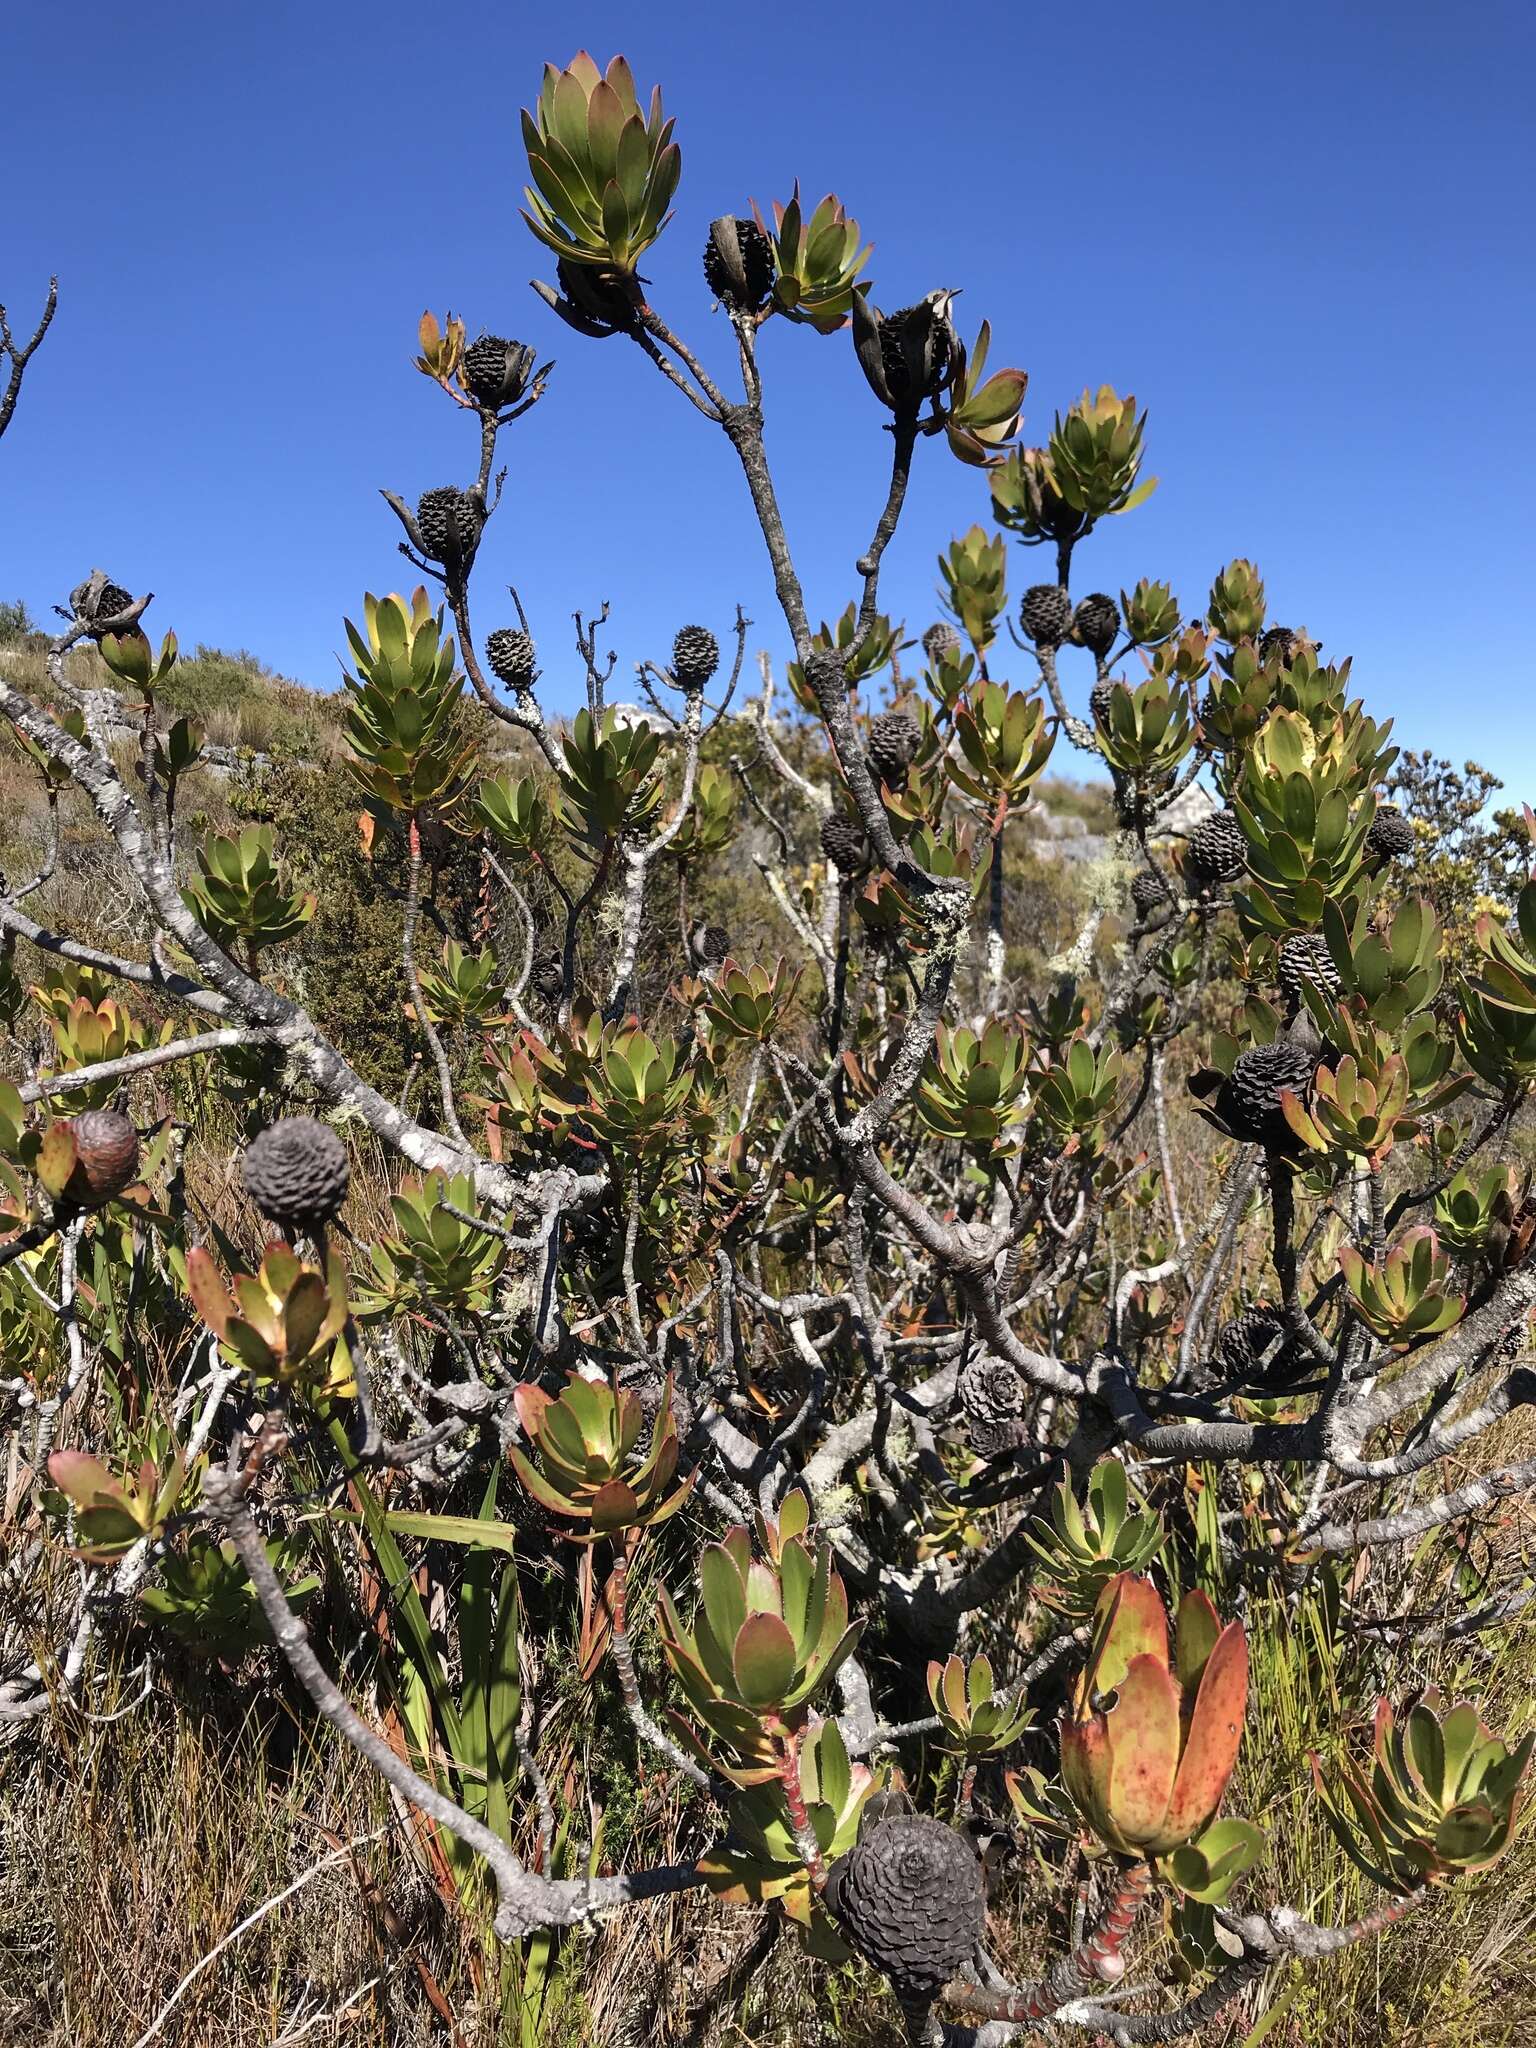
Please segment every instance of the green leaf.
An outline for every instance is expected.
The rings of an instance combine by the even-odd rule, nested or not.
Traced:
[[[361,1507],[368,1545],[391,1600],[392,1610],[404,1649],[435,1710],[450,1753],[460,1754],[463,1746],[459,1717],[421,1598],[383,1510],[372,1493],[367,1479],[355,1462],[342,1418],[332,1415],[328,1428]]]
[[[775,1614],[761,1612],[750,1614],[738,1632],[732,1650],[732,1659],[742,1703],[754,1708],[771,1708],[783,1700],[792,1686],[796,1665],[795,1642],[784,1622]]]

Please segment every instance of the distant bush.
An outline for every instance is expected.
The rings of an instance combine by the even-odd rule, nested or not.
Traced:
[[[201,644],[193,657],[179,661],[156,695],[169,712],[189,716],[203,728],[209,740],[268,753],[316,757],[333,747],[341,708],[333,700],[268,670],[256,657],[243,650],[233,653]]]
[[[26,639],[38,630],[37,623],[32,617],[24,600],[18,599],[14,601],[0,601],[0,645]]]

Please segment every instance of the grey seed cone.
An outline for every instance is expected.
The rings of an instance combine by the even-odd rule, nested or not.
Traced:
[[[863,1830],[858,1844],[832,1867],[826,1896],[843,1928],[870,1963],[888,1977],[899,1996],[916,2002],[934,1997],[970,1959],[985,1927],[986,1905],[982,1867],[973,1845],[945,1823],[923,1816],[892,1815]]]
[[[264,1129],[246,1149],[242,1172],[248,1193],[263,1216],[282,1227],[309,1229],[331,1220],[339,1210],[347,1192],[350,1171],[346,1148],[333,1130],[313,1118],[302,1116],[280,1120]]]

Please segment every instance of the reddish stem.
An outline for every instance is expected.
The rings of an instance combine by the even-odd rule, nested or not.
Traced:
[[[795,1842],[808,1873],[813,1890],[820,1895],[827,1883],[827,1869],[805,1803],[800,1777],[799,1762],[801,1735],[797,1732],[778,1741],[778,1773]]]
[[[941,1996],[947,2009],[981,2018],[1021,2023],[1048,2017],[1069,2002],[1102,1984],[1118,1982],[1124,1973],[1123,1948],[1138,1913],[1152,1886],[1152,1872],[1145,1862],[1124,1868],[1108,1905],[1091,1935],[1040,1982],[1013,1992],[999,1992],[964,1983],[952,1983]]]

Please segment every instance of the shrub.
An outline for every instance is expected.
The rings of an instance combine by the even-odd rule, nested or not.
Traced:
[[[545,716],[529,617],[471,630],[470,582],[497,539],[499,438],[551,388],[532,346],[425,316],[416,368],[474,420],[467,479],[389,501],[422,585],[352,607],[346,688],[319,768],[269,764],[231,790],[243,831],[210,835],[191,878],[176,802],[198,735],[156,713],[227,714],[255,674],[249,658],[152,647],[131,598],[96,572],[57,651],[86,636],[150,704],[133,784],[70,712],[0,675],[0,706],[39,776],[88,789],[155,921],[153,965],[103,952],[44,971],[67,943],[7,898],[2,914],[59,1050],[49,1072],[0,1089],[1,1272],[56,1299],[61,1342],[40,1345],[26,1296],[6,1294],[19,1448],[43,1564],[0,1684],[0,1715],[39,1730],[90,1696],[92,1644],[141,1623],[152,1667],[170,1642],[273,1662],[410,1811],[440,1895],[508,1953],[504,2013],[539,2012],[553,1937],[598,1912],[697,1890],[781,1915],[812,1957],[886,1980],[918,2042],[954,2023],[1058,2023],[1133,2041],[1198,2033],[1274,1968],[1348,1952],[1511,1849],[1533,1740],[1465,1697],[1387,1687],[1368,1743],[1355,1725],[1387,1645],[1403,1668],[1504,1625],[1529,1597],[1519,1545],[1486,1514],[1536,1477],[1506,1432],[1536,1392],[1523,1352],[1536,1289],[1536,1207],[1497,1157],[1536,1077],[1536,883],[1453,956],[1377,806],[1399,752],[1307,633],[1274,622],[1255,562],[1221,564],[1198,608],[1146,577],[1125,597],[1067,591],[1097,527],[1146,503],[1146,411],[1105,385],[1062,408],[1043,446],[1019,445],[1024,376],[957,329],[950,290],[881,313],[840,202],[713,222],[704,273],[732,328],[744,396],[732,399],[650,298],[636,263],[667,226],[681,159],[660,99],[584,55],[547,75],[525,123],[531,227],[556,261],[540,297],[579,335],[638,343],[737,457],[771,557],[790,647],[787,702],[738,700],[748,622],[688,620],[641,676],[651,711],[611,701],[593,624],[576,622],[589,703],[568,725]],[[892,477],[846,610],[812,624],[762,442],[760,337],[771,320],[854,350]],[[388,1191],[341,1170],[335,1144],[302,1126],[300,1195],[272,1189],[274,1141],[245,1181],[296,1242],[256,1224],[227,1157],[199,1157],[190,1076],[208,1058],[253,1122],[314,1108],[399,1163]],[[946,610],[911,670],[879,581],[914,463],[957,458],[991,511],[937,555]],[[1033,1896],[981,1849],[1015,1823],[1059,1891],[1080,1850],[1092,1857],[1091,1911],[1023,1983],[990,1966],[987,1893]],[[1067,745],[1107,772],[1107,795],[1060,804],[1102,828],[1074,886],[1044,883],[1023,831]],[[1304,1917],[1342,1878],[1291,1887],[1315,1812],[1383,1902],[1328,1925]],[[584,1781],[616,1795],[607,1871],[569,1724],[536,1709],[601,1684],[617,1701]],[[1198,775],[1224,812],[1219,862],[1186,866],[1168,820]],[[1154,1894],[1167,1916],[1152,2012],[1110,2002]],[[1023,597],[1024,679],[1002,676],[1012,547],[1047,550]],[[649,1856],[642,1776],[676,1797],[675,1856]],[[116,1176],[80,1177],[101,1134],[70,1115],[87,1100],[121,1139]],[[1287,1632],[1309,1633],[1328,1683],[1301,1713]],[[145,988],[181,1019],[152,1035],[132,1009]],[[222,1192],[189,1200],[188,1154]]]

